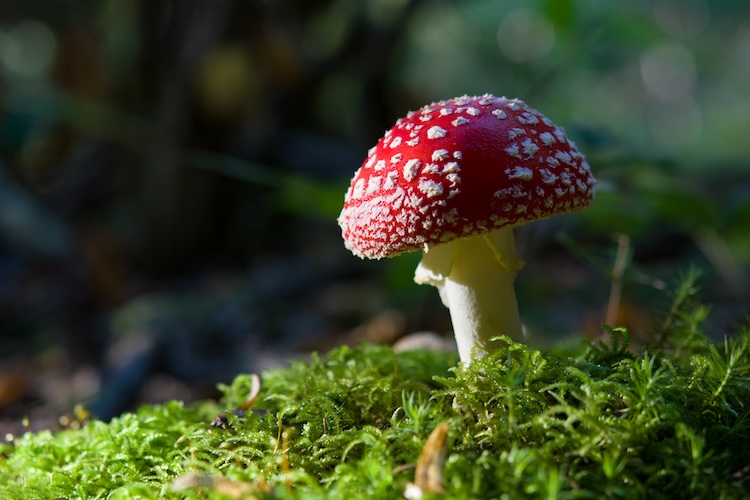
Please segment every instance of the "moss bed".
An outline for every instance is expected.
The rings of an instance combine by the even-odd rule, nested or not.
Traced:
[[[225,387],[222,401],[185,405],[175,401],[143,408],[108,422],[71,420],[72,429],[11,436],[0,446],[0,498],[401,498],[414,495],[415,468],[431,431],[445,422],[444,460],[437,460],[430,471],[435,488],[420,490],[426,498],[746,498],[750,489],[750,326],[741,326],[728,338],[713,344],[700,330],[706,308],[689,306],[678,297],[661,333],[660,349],[630,349],[626,330],[605,328],[609,341],[541,352],[500,337],[496,353],[467,367],[460,367],[454,354],[422,351],[396,352],[385,346],[342,347],[287,368],[264,373],[259,397],[244,415],[235,411],[251,393],[252,376],[241,375]],[[211,425],[221,412],[226,412],[221,426]]]

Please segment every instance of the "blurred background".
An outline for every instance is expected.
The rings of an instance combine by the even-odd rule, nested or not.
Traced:
[[[691,266],[702,270],[702,297],[713,309],[706,328],[718,338],[746,319],[750,289],[750,3],[743,0],[641,0],[614,2],[583,0],[0,0],[0,432],[11,431],[49,427],[79,402],[104,419],[145,402],[215,397],[215,386],[241,372],[257,372],[310,352],[362,340],[391,343],[414,332],[428,331],[450,338],[450,321],[434,290],[411,282],[418,254],[377,262],[361,261],[344,249],[336,219],[350,178],[382,133],[409,110],[456,95],[489,93],[521,98],[562,126],[586,155],[600,184],[591,210],[526,226],[516,234],[521,255],[528,263],[516,280],[520,311],[531,339],[543,346],[563,338],[598,338],[601,322],[628,326],[640,343],[654,338],[669,306],[671,288]]]

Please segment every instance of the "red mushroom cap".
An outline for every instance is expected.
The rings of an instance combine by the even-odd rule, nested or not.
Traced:
[[[353,178],[338,220],[347,248],[360,257],[381,258],[419,249],[428,244],[434,244],[586,208],[592,199],[595,180],[585,159],[561,129],[540,113],[519,100],[484,95],[477,97],[466,96],[430,104],[402,118],[379,140]]]

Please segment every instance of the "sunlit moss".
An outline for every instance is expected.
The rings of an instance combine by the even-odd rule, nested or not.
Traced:
[[[750,327],[739,328],[734,336],[714,346],[702,333],[695,303],[685,299],[684,286],[665,325],[662,351],[633,353],[625,329],[605,329],[612,340],[554,354],[541,352],[500,337],[496,353],[462,368],[453,354],[416,351],[396,353],[386,346],[346,347],[264,374],[260,396],[244,415],[228,412],[223,427],[210,426],[217,413],[240,406],[250,393],[251,376],[239,375],[224,391],[223,401],[186,406],[177,402],[145,407],[107,423],[92,421],[79,430],[27,434],[0,445],[0,498],[233,498],[264,497],[319,498],[402,498],[429,433],[441,422],[448,422],[448,453],[441,471],[446,498],[741,498],[750,487]]]

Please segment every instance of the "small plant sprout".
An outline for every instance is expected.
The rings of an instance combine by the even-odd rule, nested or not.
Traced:
[[[399,120],[377,143],[351,181],[339,219],[346,247],[359,257],[379,259],[423,249],[423,257],[415,272],[415,282],[437,286],[442,301],[449,308],[461,361],[466,362],[491,352],[490,339],[502,334],[520,341],[522,330],[513,285],[515,276],[524,264],[516,254],[512,227],[539,219],[585,209],[592,200],[595,180],[585,159],[560,127],[519,100],[486,96],[460,97],[427,105]]]

